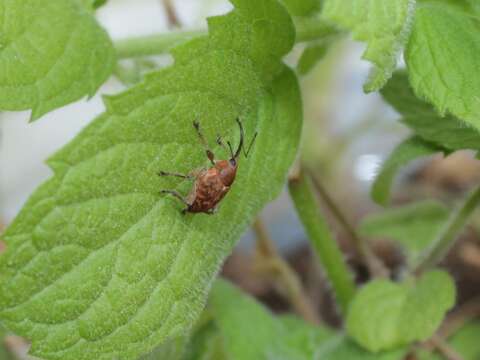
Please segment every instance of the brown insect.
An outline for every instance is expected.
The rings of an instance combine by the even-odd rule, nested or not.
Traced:
[[[230,158],[229,160],[215,160],[215,156],[209,147],[202,133],[198,122],[194,120],[193,125],[205,149],[207,157],[211,163],[211,167],[206,169],[196,170],[186,175],[161,171],[157,174],[160,176],[173,176],[195,181],[191,190],[187,197],[183,197],[177,190],[161,190],[160,193],[165,194],[169,194],[177,198],[187,206],[182,211],[183,215],[188,212],[195,213],[203,212],[209,214],[215,213],[218,204],[228,192],[235,179],[238,166],[238,160],[242,151],[247,158],[257,136],[256,132],[246,152],[244,146],[244,130],[241,121],[237,118],[237,122],[240,129],[240,138],[238,147],[234,153],[231,143],[227,141]],[[225,149],[227,149],[219,135],[216,142]]]

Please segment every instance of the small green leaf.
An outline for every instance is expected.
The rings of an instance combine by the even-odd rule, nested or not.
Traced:
[[[415,10],[415,0],[329,0],[325,0],[323,11],[325,17],[352,31],[354,39],[367,42],[367,49],[362,58],[374,63],[374,67],[364,88],[368,92],[375,91],[383,87],[392,74],[396,67],[398,57],[408,39]]]
[[[418,158],[428,156],[445,150],[417,137],[411,137],[398,145],[389,156],[386,161],[382,164],[381,169],[372,186],[371,195],[374,201],[381,205],[386,205],[390,199],[390,193],[394,178],[398,170],[412,161]]]
[[[366,350],[359,346],[350,339],[345,336],[338,336],[322,345],[317,354],[316,360],[404,360],[407,352],[407,348],[402,348],[390,351],[373,353]]]
[[[420,3],[418,7],[412,34],[405,53],[405,57],[409,73],[409,79],[416,94],[432,103],[443,116],[447,111],[470,124],[478,129],[480,128],[480,74],[478,70],[480,66],[480,21],[479,17],[452,4],[444,1],[428,1]]]
[[[418,341],[426,340],[432,335],[441,323],[447,311],[455,304],[455,288],[452,278],[444,271],[432,271],[425,274],[414,283],[408,281],[399,284],[386,280],[374,280],[363,287],[353,300],[347,316],[346,327],[348,332],[360,345],[373,352],[392,349]]]
[[[402,121],[408,126],[414,130],[416,134],[425,140],[446,148],[450,150],[469,149],[480,149],[480,133],[476,128],[450,114],[444,116],[440,116],[431,105],[417,98],[411,88],[405,71],[397,71],[381,92],[386,101],[391,105],[403,116]]]
[[[298,84],[294,73],[281,62],[281,57],[290,51],[295,38],[293,23],[285,9],[275,0],[245,0],[234,0],[235,9],[227,15],[209,18],[209,35],[197,38],[174,49],[175,65],[149,74],[143,82],[116,96],[106,99],[107,111],[96,119],[71,142],[48,161],[55,175],[35,192],[6,232],[7,250],[0,259],[0,317],[8,328],[32,341],[32,353],[42,358],[68,360],[110,360],[117,357],[128,360],[149,352],[159,345],[188,332],[203,308],[210,286],[224,259],[231,251],[237,240],[264,205],[280,193],[290,166],[295,157],[301,131],[302,107]],[[158,170],[186,172],[209,165],[192,124],[198,118],[208,141],[214,146],[217,133],[236,143],[240,137],[236,117],[242,118],[248,142],[257,130],[257,140],[248,159],[241,157],[235,182],[215,215],[180,213],[183,206],[177,199],[159,194],[160,189],[176,189],[186,195],[193,185],[189,181],[157,176]],[[213,149],[219,158],[227,158],[227,152],[217,145]]]
[[[252,298],[244,294],[226,281],[217,281],[212,291],[210,301],[215,318],[224,339],[225,350],[231,359],[239,360],[262,359],[282,359],[310,360],[321,345],[332,337],[333,333],[328,329],[309,325],[302,321],[291,317],[283,318],[277,318],[267,309],[258,303]]]
[[[447,222],[449,215],[448,209],[440,203],[433,201],[424,201],[385,210],[376,214],[370,215],[362,221],[359,228],[360,234],[375,238],[386,237],[398,241],[404,248],[409,263],[412,264],[418,260],[418,256],[433,242],[443,226]]]
[[[315,43],[307,46],[304,50],[299,60],[297,67],[299,74],[304,75],[310,72],[319,61],[324,58],[327,52],[328,48],[330,44],[326,41],[323,42]]]
[[[97,23],[89,10],[78,0],[52,0],[48,1],[26,0],[3,0],[0,6],[0,70],[0,110],[25,110],[32,109],[31,117],[32,121],[52,110],[77,100],[85,96],[93,96],[99,87],[111,74],[115,60],[115,53],[108,35]]]

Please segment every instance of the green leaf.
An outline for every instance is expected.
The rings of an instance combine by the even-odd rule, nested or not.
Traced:
[[[306,16],[311,15],[319,10],[321,4],[321,0],[281,0],[290,13],[294,16]]]
[[[307,324],[302,320],[291,317],[276,318],[270,311],[232,285],[224,281],[217,281],[212,291],[210,301],[215,318],[224,339],[224,345],[229,358],[237,360],[264,359],[274,359],[279,360],[284,359],[309,360],[313,358],[315,353],[321,344],[331,338],[333,334],[330,330],[322,327],[315,327]]]
[[[257,0],[234,0],[235,10],[227,15],[209,19],[209,35],[197,38],[174,49],[175,65],[148,75],[144,82],[117,96],[106,99],[107,111],[96,119],[71,142],[48,161],[56,174],[34,193],[6,232],[7,251],[0,259],[0,316],[8,328],[32,341],[32,353],[42,358],[68,360],[109,360],[113,358],[134,359],[171,339],[187,333],[203,308],[212,280],[239,237],[260,210],[281,191],[288,170],[295,157],[301,131],[302,107],[296,76],[279,59],[292,48],[295,36],[292,22],[286,10],[274,0],[263,0],[260,7]],[[234,142],[238,141],[238,127],[235,120],[239,115],[243,120],[248,141],[257,130],[257,140],[248,159],[240,159],[236,180],[215,215],[181,213],[182,205],[174,198],[161,195],[158,190],[175,188],[185,194],[191,187],[191,182],[157,176],[158,170],[187,172],[209,164],[191,122],[199,118],[207,139],[213,144],[217,133]],[[214,150],[221,159],[229,156],[217,145]]]
[[[356,344],[350,339],[345,336],[338,336],[322,346],[317,354],[318,355],[316,359],[321,360],[403,360],[407,352],[407,348],[402,348],[390,351],[380,352],[374,353],[367,351]]]
[[[448,340],[449,346],[465,360],[474,360],[480,358],[480,345],[478,340],[480,332],[480,322],[476,321],[472,321],[464,326],[452,336]],[[436,353],[430,353],[423,351],[418,354],[420,360],[444,360],[444,357]]]
[[[215,321],[212,320],[206,323],[194,333],[188,346],[186,354],[183,359],[186,360],[227,360],[228,358],[224,348],[224,340]]]
[[[347,316],[346,327],[348,332],[360,345],[373,352],[391,349],[417,341],[423,341],[429,338],[436,330],[441,323],[447,311],[455,304],[455,288],[452,278],[444,271],[431,271],[421,276],[416,282],[408,281],[399,284],[386,280],[374,280],[363,287],[357,294],[352,303]]]
[[[399,0],[395,1],[375,0],[325,0],[323,12],[325,17],[352,31],[354,39],[368,43],[363,58],[373,63],[374,67],[367,82],[363,88],[368,92],[379,90],[388,81],[396,67],[397,59],[408,39],[415,10],[415,0]]]
[[[477,129],[452,115],[448,114],[444,116],[440,116],[431,105],[417,98],[411,88],[405,71],[397,71],[381,92],[385,100],[391,105],[403,116],[402,122],[414,130],[416,134],[425,140],[446,148],[450,150],[469,149],[480,149],[480,134]]]
[[[187,342],[187,338],[183,336],[176,338],[172,339],[163,345],[158,347],[148,354],[140,357],[139,360],[157,360],[161,359],[176,360],[184,360],[183,354],[185,353],[185,349]]]
[[[111,74],[115,61],[115,53],[111,42],[106,32],[97,24],[90,11],[78,0],[53,0],[44,2],[33,0],[3,0],[0,6],[0,70],[0,110],[25,110],[32,109],[31,117],[32,121],[52,110],[77,100],[85,96],[93,96],[99,87]]]
[[[378,213],[370,215],[361,222],[359,230],[362,235],[376,238],[386,237],[398,241],[404,248],[409,263],[412,264],[416,262],[422,251],[429,247],[447,221],[449,216],[449,212],[447,208],[440,203],[435,201],[423,201],[399,207],[388,209]]]
[[[421,3],[418,7],[412,34],[405,53],[405,57],[409,73],[409,79],[416,94],[432,103],[443,116],[447,111],[470,124],[478,129],[480,125],[480,75],[478,71],[480,64],[480,28],[479,17],[456,6],[443,1],[437,2],[428,1]]]
[[[406,140],[398,145],[389,156],[386,161],[382,164],[381,169],[372,186],[371,195],[374,201],[384,206],[390,201],[390,193],[394,178],[398,170],[412,161],[418,158],[428,156],[445,150],[420,138],[414,136]]]
[[[324,41],[325,42],[315,43],[307,46],[304,50],[299,60],[297,67],[298,71],[300,75],[305,75],[309,73],[319,61],[323,59],[326,54],[330,44],[328,42]]]

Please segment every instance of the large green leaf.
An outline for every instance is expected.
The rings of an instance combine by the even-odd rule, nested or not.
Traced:
[[[77,100],[85,96],[92,96],[112,72],[115,59],[114,49],[106,32],[97,24],[88,7],[84,6],[84,1],[76,0],[51,0],[47,1],[29,0],[1,0],[0,5],[0,110],[25,110],[32,109],[31,118],[35,120],[47,112]]]
[[[431,102],[443,116],[447,111],[477,128],[480,128],[480,74],[478,70],[480,66],[480,19],[477,12],[465,11],[460,5],[462,1],[453,2],[441,1],[424,1],[418,6],[413,29],[405,54],[411,84],[417,95]]]
[[[417,135],[428,141],[444,147],[450,150],[467,149],[480,149],[480,133],[476,128],[450,114],[444,116],[440,116],[431,105],[417,98],[411,88],[405,71],[397,71],[381,92],[386,101],[391,105],[403,116],[402,120],[405,124],[413,129]]]
[[[144,82],[117,96],[107,99],[107,110],[48,162],[56,174],[35,192],[6,232],[7,251],[0,260],[0,316],[8,328],[32,341],[32,353],[46,359],[79,360],[123,358],[132,359],[175,337],[182,336],[189,330],[203,307],[211,283],[223,260],[231,251],[236,241],[263,206],[280,193],[288,169],[295,156],[301,128],[302,109],[297,80],[292,72],[279,59],[292,48],[295,36],[292,21],[283,7],[273,0],[234,0],[235,10],[226,15],[209,19],[209,34],[174,49],[175,65],[147,76]],[[208,164],[192,125],[195,118],[200,120],[207,138],[213,143],[217,132],[237,143],[239,129],[234,119],[240,115],[249,138],[258,130],[257,141],[249,158],[240,160],[236,181],[215,215],[181,215],[182,205],[175,199],[158,194],[160,189],[174,188],[186,193],[191,185],[186,181],[157,177],[158,170],[186,172]],[[228,155],[217,146],[213,149],[221,158]]]
[[[397,241],[404,247],[406,256],[409,263],[413,264],[421,253],[432,244],[438,234],[447,221],[450,213],[447,208],[440,203],[433,201],[423,201],[394,208],[386,209],[378,213],[370,215],[361,222],[359,230],[363,235],[375,238],[386,237]]]
[[[396,67],[397,59],[408,39],[415,10],[415,0],[325,0],[323,13],[325,17],[352,31],[354,39],[367,42],[367,48],[363,58],[373,63],[374,67],[364,88],[367,92],[379,90],[391,76]]]
[[[425,141],[418,137],[414,136],[404,141],[397,146],[382,165],[381,169],[372,186],[371,195],[372,197],[378,204],[385,205],[389,202],[391,188],[396,174],[399,169],[415,159],[428,156],[445,150],[444,149],[433,144]]]
[[[397,284],[387,280],[375,280],[369,283],[358,292],[352,303],[347,316],[346,325],[347,331],[360,345],[373,352],[392,349],[412,342],[425,340],[433,334],[442,321],[446,312],[454,305],[455,297],[455,287],[452,279],[447,273],[440,271],[432,271],[423,275],[414,283],[411,279],[403,283]]]
[[[225,349],[229,359],[242,360],[259,359],[284,360],[308,360],[313,359],[323,344],[334,337],[334,333],[325,327],[314,327],[297,318],[289,317],[280,318],[276,317],[267,309],[258,303],[252,298],[244,294],[238,289],[225,281],[217,281],[212,291],[210,301],[213,313],[223,338]]]

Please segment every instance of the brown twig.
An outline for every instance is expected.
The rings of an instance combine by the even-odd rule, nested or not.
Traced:
[[[300,280],[295,272],[285,260],[279,254],[265,226],[261,220],[257,218],[253,225],[253,229],[256,235],[256,255],[259,259],[257,267],[258,270],[273,275],[278,282],[295,311],[299,315],[307,321],[313,324],[320,324],[320,318],[311,301],[307,295],[302,285]]]
[[[449,337],[456,332],[469,321],[475,318],[480,317],[480,295],[471,299],[462,305],[448,316],[437,333],[441,338],[445,339]]]
[[[447,360],[464,360],[462,356],[459,354],[438,335],[434,335],[429,341],[435,349],[441,353]]]
[[[373,252],[368,242],[361,238],[353,226],[349,222],[344,214],[329,194],[323,185],[310,169],[305,169],[306,172],[311,179],[314,187],[339,224],[341,225],[344,230],[349,236],[357,253],[361,256],[363,260],[370,272],[375,277],[389,277],[389,270],[377,256]]]
[[[170,28],[181,27],[181,22],[180,22],[178,17],[174,6],[172,0],[163,0],[163,5],[166,13],[168,24]]]

